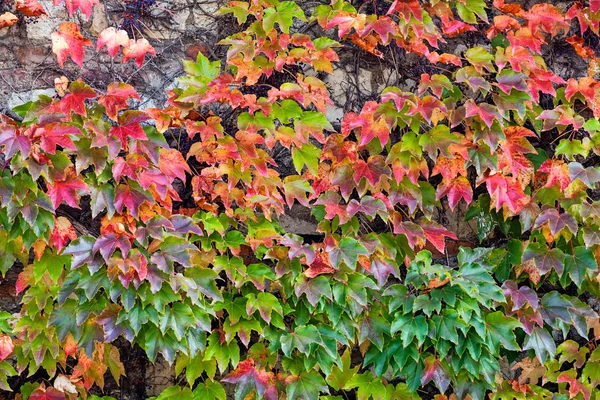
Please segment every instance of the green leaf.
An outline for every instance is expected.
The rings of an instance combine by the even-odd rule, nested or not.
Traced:
[[[564,263],[565,273],[569,275],[574,283],[579,287],[585,278],[586,278],[587,270],[597,270],[598,266],[592,251],[583,246],[579,246],[574,248],[574,253],[565,255]]]
[[[77,325],[74,317],[77,307],[77,302],[73,299],[69,299],[60,307],[54,308],[48,321],[49,325],[56,327],[58,338],[62,341],[67,335],[67,333],[71,333],[76,340],[80,338],[80,329]]]
[[[280,302],[273,294],[266,292],[261,292],[256,295],[252,293],[247,295],[246,311],[249,318],[251,318],[253,313],[258,310],[261,317],[267,324],[271,324],[271,315],[273,311],[282,316],[283,316],[283,309]]]
[[[515,338],[514,329],[522,325],[515,318],[506,317],[500,310],[486,315],[485,320],[485,324],[487,332],[487,345],[494,354],[498,355],[501,347],[507,350],[518,351],[520,350]]]
[[[240,359],[240,350],[236,341],[221,344],[220,339],[220,333],[216,332],[209,336],[208,343],[203,361],[208,361],[212,359],[216,360],[220,372],[224,373],[231,362],[233,368],[237,367]]]
[[[336,390],[340,390],[345,387],[348,382],[359,370],[359,366],[353,367],[355,368],[350,368],[351,359],[350,352],[347,348],[343,355],[341,356],[342,364],[341,369],[338,365],[334,366],[330,374],[327,375],[326,380],[328,384]]]
[[[381,378],[374,378],[371,373],[367,372],[368,373],[358,374],[354,375],[350,381],[345,385],[344,389],[347,390],[357,388],[357,400],[366,400],[370,399],[377,400],[387,400],[387,395],[386,386],[382,384]]]
[[[198,52],[197,58],[195,62],[187,60],[183,60],[185,71],[192,76],[199,77],[205,77],[211,80],[215,78],[219,75],[220,71],[220,61],[211,62],[202,52]]]
[[[437,337],[440,338],[445,339],[455,344],[459,344],[459,338],[457,330],[467,326],[455,310],[449,308],[443,310],[442,315],[435,315],[432,319],[436,330],[435,332]]]
[[[456,134],[451,132],[448,126],[440,124],[433,128],[426,134],[422,134],[419,138],[419,144],[433,160],[436,160],[438,154],[438,150],[444,155],[448,157],[453,156],[449,153],[448,148],[450,145],[460,143],[461,137]]]
[[[193,400],[226,400],[226,393],[224,389],[220,383],[213,381],[205,381],[204,383],[200,383],[193,392]]]
[[[314,308],[317,304],[324,295],[328,299],[332,300],[332,292],[329,280],[321,275],[314,278],[308,278],[304,275],[300,275],[296,283],[295,290],[296,297],[300,297],[304,293],[306,296],[308,301]]]
[[[536,327],[530,335],[526,337],[525,342],[523,346],[523,350],[534,350],[536,355],[542,364],[544,364],[548,358],[553,358],[556,351],[556,346],[553,338],[547,331],[540,327]]]
[[[71,265],[71,257],[68,255],[58,255],[53,252],[46,251],[39,260],[34,262],[34,277],[36,284],[41,279],[46,271],[54,283],[57,283],[59,276],[64,270],[65,265]]]
[[[344,261],[346,265],[352,269],[356,269],[356,265],[359,255],[367,255],[369,254],[366,248],[355,239],[350,237],[346,237],[339,241],[338,246],[329,252],[329,258],[332,264],[335,268],[339,268],[340,261]]]
[[[165,311],[160,321],[160,329],[164,334],[168,329],[172,329],[177,339],[180,340],[184,337],[186,329],[191,326],[195,326],[195,319],[191,309],[187,304],[176,302],[178,303],[173,303],[172,307],[166,307]]]
[[[457,2],[456,5],[457,12],[460,18],[465,22],[472,24],[477,24],[476,14],[481,19],[486,22],[488,21],[486,11],[486,3],[482,0],[466,0],[466,3]]]
[[[10,391],[12,390],[9,385],[7,379],[9,377],[17,375],[17,373],[13,367],[7,362],[9,361],[1,361],[0,364],[0,389],[4,390],[5,391]]]
[[[293,349],[298,349],[301,353],[310,354],[310,344],[322,342],[321,335],[317,328],[313,325],[309,325],[307,326],[301,326],[296,328],[293,332],[283,335],[281,339],[281,347],[284,354],[289,358]]]
[[[400,315],[400,313],[398,313],[396,318],[391,325],[391,334],[394,335],[398,332],[402,332],[400,334],[402,339],[403,347],[408,347],[415,337],[417,338],[417,345],[420,347],[424,342],[429,329],[426,318],[422,315],[415,316],[411,314]]]
[[[573,160],[575,155],[579,155],[583,157],[587,157],[588,151],[583,145],[581,141],[576,139],[572,140],[566,139],[562,139],[559,143],[555,150],[555,155],[565,155],[569,159]]]
[[[231,2],[226,6],[221,7],[218,12],[220,14],[227,14],[232,13],[237,20],[238,24],[241,25],[246,22],[247,18],[250,14],[249,10],[249,3],[245,2],[241,2]]]
[[[320,393],[329,393],[329,390],[321,374],[315,371],[311,371],[307,372],[303,372],[296,376],[290,376],[286,381],[287,384],[286,389],[287,399],[313,400],[319,398]]]
[[[192,392],[190,388],[186,387],[182,388],[178,386],[172,386],[165,389],[161,392],[159,396],[150,398],[153,400],[177,400],[187,398],[192,398]]]
[[[309,143],[306,143],[299,147],[294,146],[291,151],[293,164],[297,172],[301,174],[305,164],[311,173],[316,176],[318,168],[320,155],[321,155],[321,150],[315,146]]]
[[[292,26],[294,17],[306,22],[306,18],[301,8],[293,1],[280,2],[275,8],[269,8],[265,9],[263,19],[263,29],[267,32],[273,30],[275,24],[278,24],[281,30],[285,33],[289,33],[289,28]]]
[[[273,107],[272,115],[284,124],[289,123],[290,119],[297,118],[302,116],[303,111],[299,104],[295,101],[290,99],[285,99],[279,104],[274,104]]]
[[[472,263],[466,263],[460,266],[459,271],[453,271],[453,277],[451,280],[452,286],[457,286],[461,288],[466,295],[477,299],[479,303],[489,308],[492,306],[493,301],[500,302],[504,302],[505,300],[502,290],[498,286],[489,272],[484,268],[478,264]]]

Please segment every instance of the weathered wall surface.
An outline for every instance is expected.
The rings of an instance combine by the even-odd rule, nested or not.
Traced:
[[[142,95],[142,107],[160,106],[166,97],[164,92],[175,84],[175,78],[183,74],[182,58],[193,58],[200,49],[218,58],[224,50],[214,44],[237,28],[226,18],[218,18],[216,12],[224,0],[177,0],[158,4],[151,9],[150,15],[141,17],[139,29],[134,29],[133,34],[138,38],[143,36],[149,40],[158,52],[156,57],[147,57],[144,65],[139,70],[133,62],[120,64],[120,54],[113,62],[104,50],[98,53],[91,46],[85,49],[84,69],[81,69],[69,59],[61,69],[52,51],[51,34],[58,29],[61,22],[72,21],[80,24],[83,34],[95,43],[97,37],[103,29],[110,26],[119,27],[123,21],[123,14],[127,3],[117,0],[102,1],[100,6],[95,6],[89,22],[78,12],[69,18],[63,4],[55,7],[50,0],[40,1],[49,15],[28,23],[20,21],[17,25],[0,30],[0,113],[43,93],[53,95],[54,79],[63,75],[72,80],[81,78],[93,87],[103,90],[109,82],[120,81],[131,83]]]

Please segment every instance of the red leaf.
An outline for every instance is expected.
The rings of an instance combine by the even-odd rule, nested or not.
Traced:
[[[487,189],[494,203],[494,206],[498,211],[504,208],[509,210],[513,214],[518,214],[530,200],[529,196],[524,193],[519,183],[513,178],[496,173],[489,176],[485,179]]]
[[[566,42],[572,45],[578,55],[584,59],[593,58],[596,56],[594,50],[584,44],[584,38],[574,35],[566,39]]]
[[[82,13],[86,16],[86,21],[90,18],[94,4],[99,5],[99,0],[64,0],[69,15],[73,15],[77,9],[80,9]],[[55,6],[59,5],[63,0],[52,0]]]
[[[184,182],[186,181],[186,172],[191,173],[191,171],[187,163],[180,152],[175,149],[168,149],[160,148],[160,156],[158,166],[161,171],[172,181],[177,177]]]
[[[493,22],[493,26],[488,29],[486,33],[487,36],[490,40],[500,33],[505,32],[509,30],[515,30],[520,28],[520,24],[516,19],[506,15],[498,15],[500,16],[495,16]]]
[[[393,275],[399,279],[400,279],[400,272],[398,266],[396,262],[391,262],[385,259],[381,258],[374,258],[370,264],[370,271],[377,280],[378,285],[381,289],[386,283],[389,275]]]
[[[485,103],[477,105],[473,100],[468,100],[465,104],[465,117],[470,118],[478,115],[488,128],[491,128],[494,121],[494,119],[500,122],[501,118],[500,114],[498,111],[498,107]]]
[[[144,170],[148,167],[148,163],[147,159],[143,156],[138,154],[129,154],[125,157],[118,157],[116,158],[112,168],[113,178],[118,182],[123,175],[131,179],[140,181],[138,174],[139,170]]]
[[[85,100],[98,97],[95,91],[80,79],[69,84],[69,93],[65,96],[57,103],[52,106],[52,110],[60,112],[66,115],[69,120],[71,117],[71,112],[74,112],[80,115],[87,116],[85,104]]]
[[[574,370],[569,370],[571,371],[561,373],[557,379],[557,383],[569,383],[569,398],[571,399],[575,397],[580,393],[583,395],[584,400],[590,400],[591,396],[591,391],[578,380],[574,374],[576,374]]]
[[[517,47],[522,46],[527,48],[535,53],[541,53],[541,47],[545,42],[545,40],[542,33],[539,31],[535,34],[527,27],[523,27],[515,31],[508,31],[507,39],[512,47]]]
[[[506,137],[505,144],[501,146],[502,153],[506,158],[505,162],[508,165],[500,164],[500,168],[508,167],[514,177],[517,177],[521,171],[533,171],[533,164],[522,155],[527,154],[537,154],[537,152],[531,144],[526,138],[529,137],[536,137],[535,133],[528,129],[520,126],[510,126],[503,129]]]
[[[73,208],[79,208],[79,192],[89,192],[88,188],[81,178],[76,175],[72,167],[70,167],[68,171],[65,172],[65,180],[55,180],[52,184],[48,184],[48,194],[56,210],[63,201]]]
[[[351,130],[356,129],[360,129],[360,139],[358,145],[363,146],[369,144],[376,136],[379,140],[381,145],[385,146],[389,139],[390,131],[390,127],[387,122],[384,115],[379,115],[375,120],[375,113],[379,107],[379,103],[372,101],[365,104],[360,114],[350,113],[346,115],[342,124],[342,135],[348,136]]]
[[[130,184],[127,185],[121,184],[115,188],[115,200],[114,204],[117,212],[122,213],[123,207],[127,207],[131,215],[137,218],[139,206],[145,201],[152,203],[152,197],[140,190],[134,187]]]
[[[582,77],[577,80],[573,78],[571,78],[567,81],[567,85],[565,89],[565,97],[569,102],[578,92],[582,95],[588,104],[594,104],[595,90],[598,84],[594,79],[587,77]]]
[[[32,127],[35,136],[41,137],[40,147],[46,152],[51,154],[55,154],[57,146],[61,146],[75,151],[76,148],[72,140],[69,135],[78,135],[82,133],[77,127],[64,123],[53,123],[42,127]]]
[[[303,272],[309,278],[313,278],[321,274],[325,274],[334,273],[335,269],[331,265],[329,261],[329,257],[321,252],[317,252],[314,261],[310,265],[308,269]]]
[[[339,216],[340,224],[348,223],[349,217],[346,210],[346,206],[340,204],[341,198],[336,192],[331,191],[327,191],[326,193],[320,196],[314,204],[317,205],[325,205],[326,216],[324,217],[327,219],[332,219],[336,217],[334,216]]]
[[[28,399],[31,400],[66,400],[65,394],[52,387],[45,389],[44,387],[40,387],[31,393]]]
[[[9,336],[5,335],[0,335],[0,362],[1,362],[10,356],[10,355],[14,349],[14,345],[11,338]]]
[[[395,0],[390,8],[387,13],[388,15],[396,12],[404,17],[405,21],[409,21],[411,17],[411,13],[418,21],[422,21],[422,14],[423,10],[418,0]]]
[[[108,53],[113,59],[121,47],[129,47],[129,38],[127,32],[123,30],[118,30],[113,27],[110,27],[105,29],[101,32],[96,45],[96,51],[100,51],[106,45]]]
[[[3,153],[4,153],[6,159],[11,159],[19,150],[23,157],[27,157],[29,155],[31,147],[31,142],[29,138],[21,133],[19,126],[11,119],[3,115],[0,115],[0,146],[4,145]]]
[[[368,161],[358,160],[354,167],[355,172],[354,179],[358,185],[363,177],[366,179],[372,187],[376,187],[382,177],[389,175],[391,171],[385,163],[383,156],[377,155],[369,157]]]
[[[113,234],[108,234],[108,235],[99,237],[95,242],[93,246],[92,251],[95,253],[99,251],[104,260],[108,262],[117,247],[121,250],[121,257],[126,259],[131,249],[131,243],[128,237],[124,235],[117,236]]]
[[[142,140],[148,139],[140,123],[149,119],[151,119],[144,112],[136,110],[129,110],[120,115],[118,119],[119,125],[111,127],[110,134],[119,138],[122,144],[123,149],[127,149],[127,139],[130,138]]]
[[[196,121],[186,120],[185,125],[188,135],[190,139],[194,138],[197,133],[201,133],[200,134],[201,141],[207,141],[211,138],[216,138],[218,139],[223,137],[224,129],[221,123],[221,118],[217,116],[211,116],[206,119],[206,122],[202,121]]]
[[[394,234],[401,234],[406,236],[409,246],[414,249],[416,245],[417,246],[423,246],[425,243],[423,238],[424,234],[422,227],[410,221],[403,221],[399,218],[399,214],[396,214],[393,220],[393,229]]]
[[[371,34],[361,37],[357,34],[353,33],[349,38],[352,42],[364,50],[380,58],[384,58],[384,54],[376,48],[379,43],[379,39],[375,35]]]
[[[438,158],[436,163],[431,174],[433,176],[440,174],[446,180],[451,180],[455,178],[459,175],[466,176],[467,174],[465,166],[465,160],[458,155],[452,158],[441,156]]]
[[[147,190],[154,194],[154,190],[157,192],[161,200],[165,200],[170,188],[170,182],[166,175],[161,171],[157,169],[149,169],[147,170],[143,170],[138,176],[138,180],[137,180],[142,187]],[[171,200],[179,201],[175,191],[175,195]]]
[[[156,52],[155,50],[146,39],[143,38],[136,41],[133,39],[130,40],[128,45],[123,50],[124,57],[122,62],[124,63],[133,58],[135,61],[138,68],[141,68],[144,62],[144,59],[147,53],[156,56]]]
[[[454,20],[450,21],[443,19],[443,26],[442,26],[444,34],[450,37],[455,37],[463,34],[466,32],[470,32],[477,31],[476,27],[458,20]]]
[[[578,226],[577,222],[573,216],[567,212],[561,213],[553,207],[542,212],[538,217],[532,229],[536,229],[547,223],[553,237],[565,228],[569,229],[573,235],[576,235],[578,231]]]
[[[454,54],[444,53],[440,54],[436,52],[431,52],[431,53],[424,55],[430,63],[435,64],[437,63],[450,64],[460,67],[462,66],[462,62],[460,58]]]
[[[67,218],[61,216],[55,219],[54,224],[54,228],[50,236],[49,240],[49,244],[53,247],[59,252],[63,249],[69,240],[73,240],[77,239],[77,235],[75,230],[71,223]]]
[[[511,300],[513,304],[512,311],[516,311],[522,308],[527,302],[533,310],[537,310],[539,303],[537,294],[531,288],[527,286],[523,286],[519,288],[517,284],[513,281],[507,279],[502,286],[503,292],[505,296]]]
[[[259,398],[264,398],[267,400],[277,400],[278,396],[274,378],[274,374],[263,369],[259,370],[255,367],[254,359],[249,358],[239,363],[237,369],[228,374],[222,381],[228,383],[240,385],[245,387],[249,385],[255,389]]]
[[[117,119],[118,111],[128,108],[127,100],[132,98],[139,100],[141,99],[133,87],[130,84],[113,82],[108,86],[106,95],[100,96],[98,103],[104,106],[107,114],[111,119],[115,120]]]
[[[43,15],[47,15],[45,9],[35,0],[16,0],[16,10],[22,12],[25,16],[32,17],[38,17]]]
[[[433,244],[437,250],[443,254],[445,250],[445,238],[447,237],[454,240],[458,240],[457,236],[452,232],[448,230],[442,226],[434,222],[422,222],[419,224],[423,230],[425,236],[427,240]]]
[[[449,181],[443,181],[438,187],[436,191],[436,199],[438,200],[445,195],[447,195],[449,205],[452,211],[461,199],[464,199],[468,206],[470,204],[473,198],[473,191],[467,177],[461,176]]]
[[[544,173],[548,174],[547,180],[544,187],[548,188],[553,186],[557,184],[562,192],[571,182],[568,165],[562,160],[545,160],[542,164],[538,170],[538,172]]]
[[[525,18],[528,19],[528,26],[534,34],[537,33],[538,29],[555,36],[561,31],[568,32],[570,28],[570,24],[565,19],[560,9],[550,4],[544,3],[542,4],[536,4],[526,13]]]
[[[60,24],[59,32],[53,32],[51,36],[52,40],[52,45],[53,51],[57,56],[58,63],[63,67],[68,55],[70,55],[73,61],[81,67],[82,67],[84,52],[83,46],[92,46],[91,41],[83,37],[83,36],[80,32],[78,25],[72,22],[64,22]]]
[[[425,367],[421,375],[421,385],[425,385],[433,380],[438,389],[443,393],[445,392],[449,385],[450,381],[440,361],[435,358],[435,356],[429,356],[425,361]]]
[[[509,4],[505,4],[503,0],[494,0],[493,2],[493,6],[497,8],[503,12],[519,17],[523,17],[525,13],[524,11],[518,3]]]
[[[422,99],[418,99],[418,105],[412,108],[406,115],[414,116],[419,112],[423,118],[430,124],[431,124],[433,117],[438,118],[438,113],[445,114],[448,112],[447,108],[443,102],[433,96],[426,96]]]
[[[360,33],[362,37],[363,36],[373,31],[377,33],[381,38],[382,44],[385,45],[390,42],[390,36],[394,36],[399,30],[398,26],[390,17],[384,16],[380,17],[373,15],[366,18],[373,18],[365,24],[365,29]]]
[[[331,178],[331,185],[337,186],[344,199],[348,200],[351,194],[355,187],[355,183],[353,181],[354,170],[352,164],[346,163],[337,166],[333,171]],[[326,190],[330,188],[323,180],[322,184],[324,186],[322,190]],[[317,186],[313,186],[316,193],[319,193],[320,188],[317,188]]]

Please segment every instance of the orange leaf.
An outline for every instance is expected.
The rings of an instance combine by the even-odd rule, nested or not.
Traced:
[[[188,165],[184,159],[181,153],[175,149],[167,149],[161,148],[160,151],[159,168],[171,181],[176,177],[185,182],[186,178],[185,172],[192,173]]]
[[[133,39],[130,40],[128,45],[123,50],[124,55],[122,63],[126,63],[129,59],[135,59],[136,64],[138,68],[141,68],[144,62],[144,59],[147,53],[151,54],[156,56],[156,51],[150,44],[147,40],[142,38],[136,41]]]
[[[0,29],[1,29],[13,26],[18,20],[18,18],[13,14],[9,12],[5,12],[4,14],[0,15]]]
[[[45,9],[35,0],[16,0],[16,10],[22,12],[25,16],[30,17],[38,17],[43,15],[47,15]]]
[[[83,37],[83,36],[80,32],[78,25],[72,22],[64,22],[60,24],[59,32],[53,32],[51,36],[52,40],[52,48],[57,57],[58,62],[62,68],[69,54],[73,61],[82,68],[84,52],[83,46],[92,46],[91,41]]]
[[[572,45],[578,55],[584,59],[593,58],[595,57],[595,52],[589,47],[584,45],[584,38],[574,35],[566,39],[567,42]]]
[[[55,219],[54,228],[50,236],[50,245],[57,249],[57,251],[61,251],[69,240],[75,240],[77,237],[75,230],[71,223],[67,218],[61,216]]]
[[[377,46],[379,42],[375,36],[371,34],[361,37],[355,33],[350,36],[350,40],[355,44],[364,50],[378,57],[383,58],[383,54],[381,51],[377,50]]]
[[[537,384],[540,378],[545,374],[547,370],[545,366],[541,365],[537,357],[532,358],[524,358],[512,366],[511,369],[513,371],[517,369],[521,368],[522,371],[519,375],[518,382],[521,384],[529,383],[530,384]]]
[[[334,273],[335,269],[331,265],[328,257],[321,252],[317,252],[315,259],[310,265],[308,269],[303,272],[309,278],[313,278],[321,274],[325,274]]]
[[[111,119],[116,120],[119,110],[127,109],[130,106],[126,103],[128,99],[135,99],[140,100],[139,96],[133,87],[130,84],[113,82],[108,87],[107,94],[99,98],[98,103],[104,106],[107,114]]]

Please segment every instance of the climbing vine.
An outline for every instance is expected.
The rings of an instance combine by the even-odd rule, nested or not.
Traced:
[[[233,385],[236,399],[447,399],[596,398],[600,393],[599,316],[591,306],[600,294],[599,229],[600,83],[594,79],[600,71],[590,36],[598,37],[600,1],[576,2],[564,10],[550,4],[537,4],[528,9],[501,0],[358,2],[338,0],[307,9],[289,0],[230,1],[219,13],[233,15],[241,29],[220,43],[228,48],[226,60],[210,60],[201,51],[195,61],[183,61],[185,72],[164,107],[138,110],[132,107],[140,97],[132,85],[116,82],[99,91],[80,80],[57,79],[55,97],[42,96],[0,117],[0,142],[4,162],[0,177],[0,273],[22,267],[15,289],[23,294],[20,314],[0,313],[0,389],[20,391],[21,399],[99,398],[88,394],[125,374],[116,340],[139,346],[153,362],[159,356],[175,366],[181,384],[166,389],[158,398],[226,399],[225,385]],[[352,46],[377,59],[391,51],[418,56],[426,67],[415,90],[386,86],[377,101],[366,101],[359,112],[347,112],[337,130],[325,116],[333,104],[323,77],[334,72],[341,48]],[[147,57],[157,53],[147,39],[135,37],[131,29],[106,28],[92,44],[73,22],[64,22],[51,37],[59,65],[71,61],[84,68],[84,54],[93,48],[141,67]],[[546,45],[562,40],[589,65],[587,77],[558,76],[546,65]],[[279,221],[295,205],[306,207],[318,224],[317,240],[286,232]],[[438,218],[442,208],[466,210],[465,222],[474,225],[479,244],[465,242]],[[482,42],[454,55],[445,43],[473,34]],[[67,10],[89,16],[96,1],[66,1]],[[35,0],[16,1],[18,12],[46,13]],[[90,226],[78,226],[69,216],[77,209],[90,213]],[[0,27],[10,27],[19,19],[9,11],[0,16]],[[9,385],[10,376],[34,377],[19,388]],[[289,153],[289,168],[274,160],[275,151]],[[307,24],[319,25],[321,36],[305,34]]]

